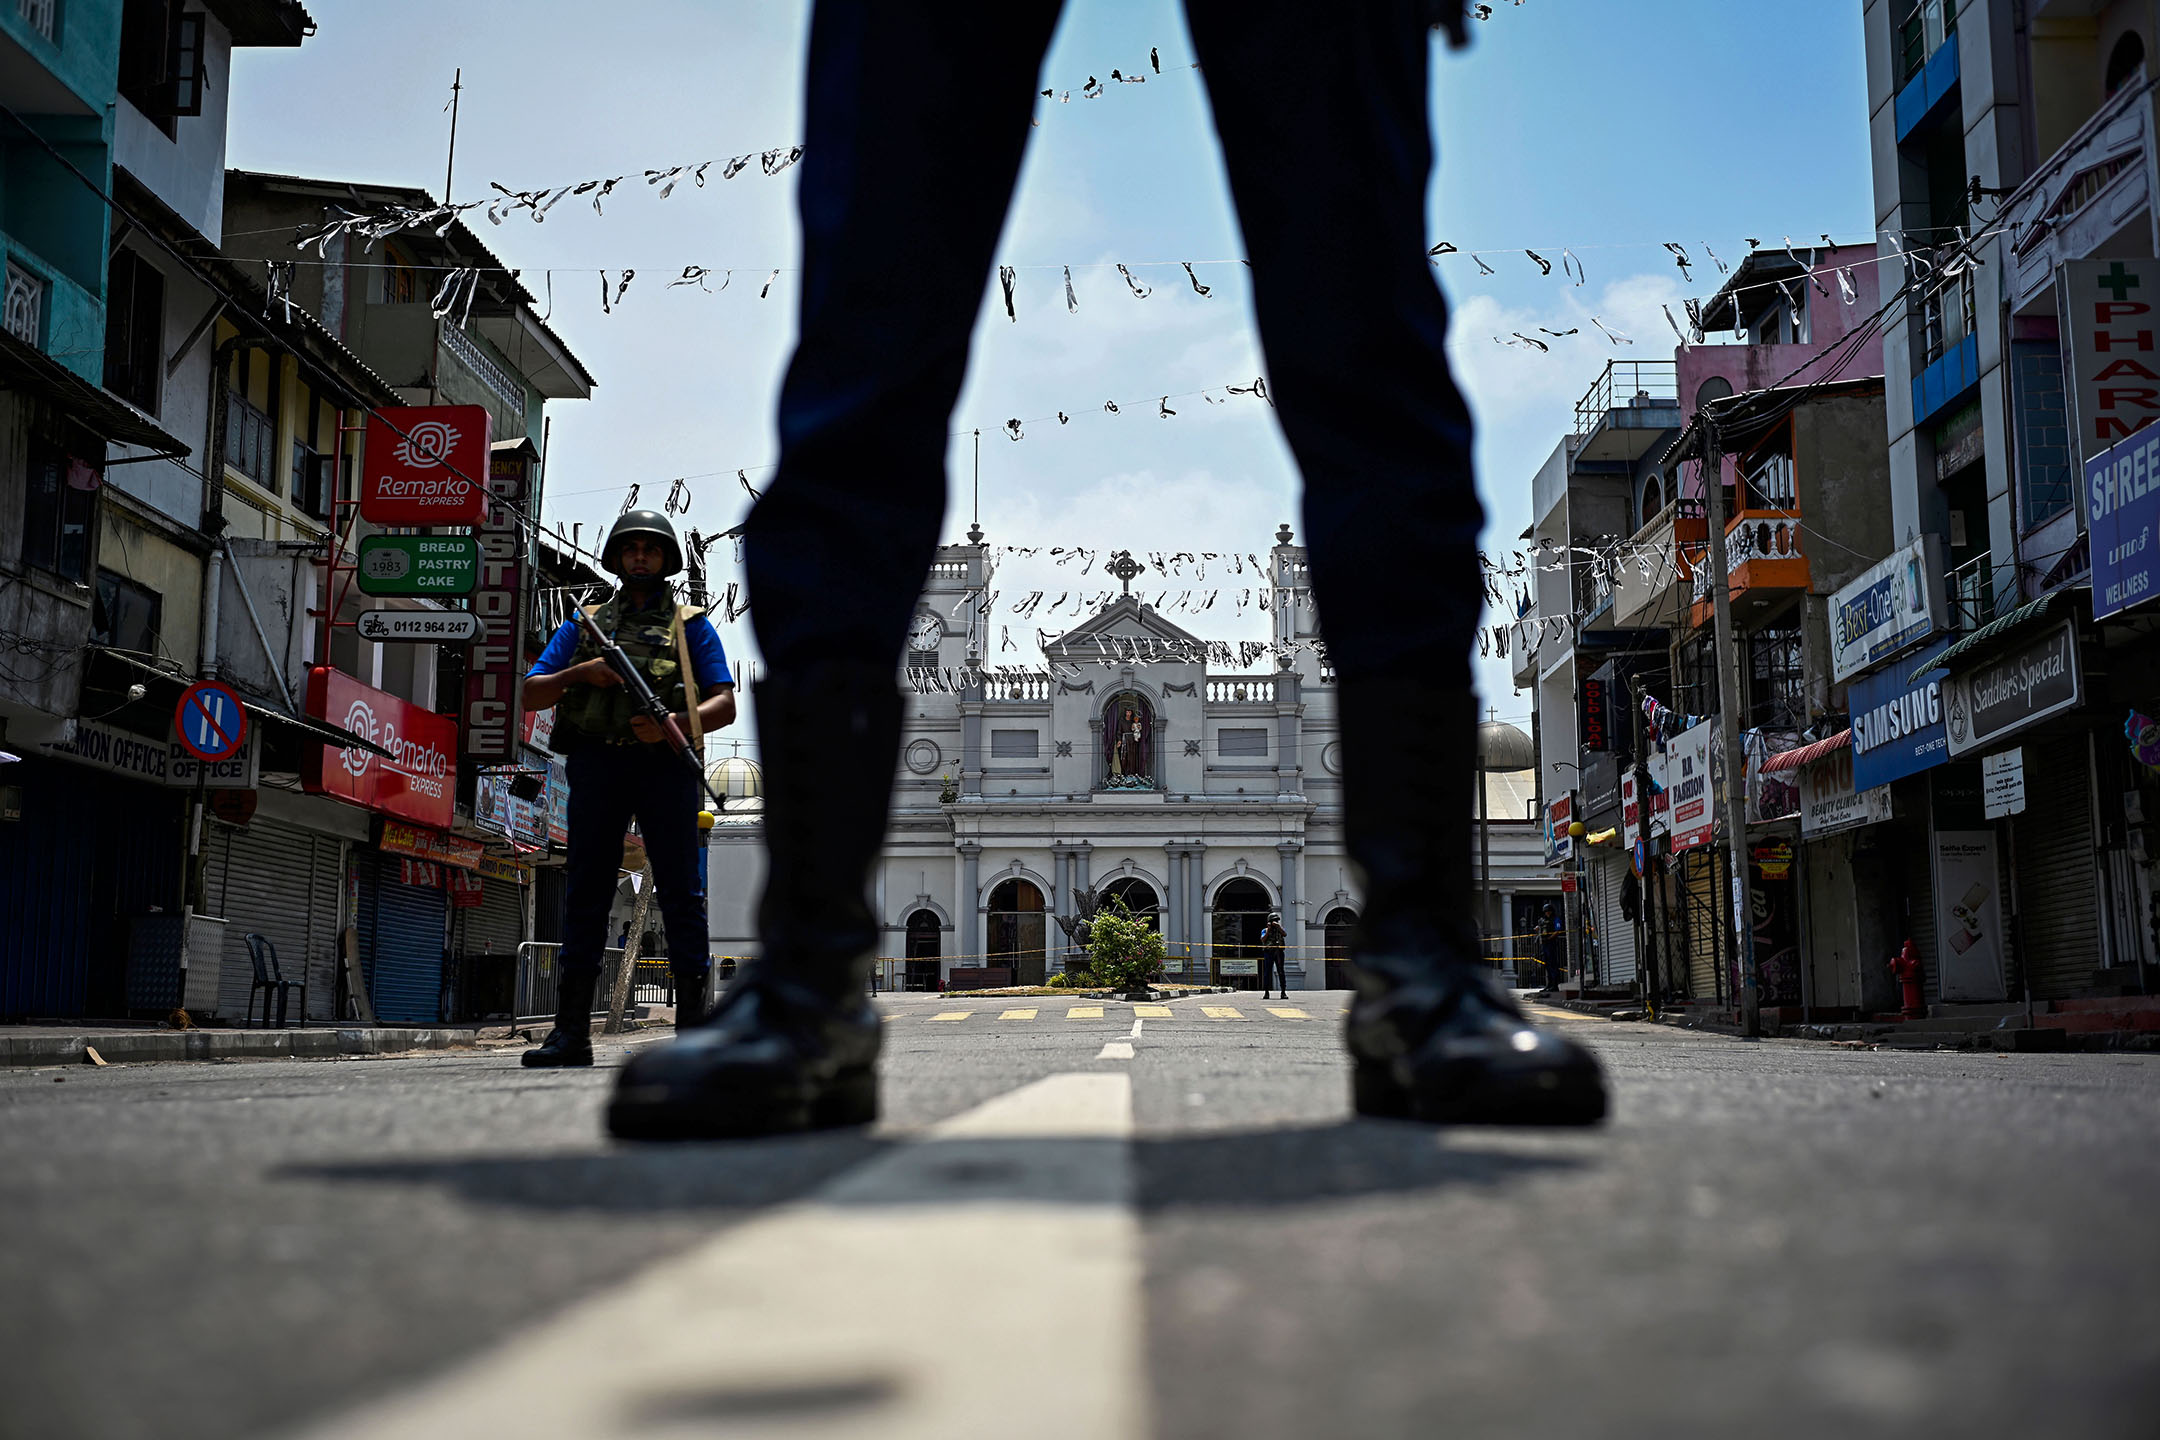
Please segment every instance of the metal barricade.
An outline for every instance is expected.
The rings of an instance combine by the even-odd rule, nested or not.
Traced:
[[[518,946],[515,986],[515,1015],[517,1024],[552,1020],[557,1013],[559,992],[558,943],[529,941]],[[632,978],[632,1005],[673,1003],[672,975],[664,959],[649,961],[640,960]],[[614,978],[624,950],[611,946],[602,953],[600,983],[596,989],[592,1014],[603,1014],[611,1008]],[[665,983],[648,972],[649,965],[663,973]]]

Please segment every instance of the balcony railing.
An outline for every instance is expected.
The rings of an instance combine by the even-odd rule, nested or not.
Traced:
[[[1229,676],[1225,677],[1209,677],[1205,684],[1205,700],[1211,704],[1272,703],[1276,700],[1277,687],[1274,677]]]
[[[1726,567],[1730,592],[1736,595],[1749,590],[1805,590],[1809,580],[1802,538],[1803,525],[1799,516],[1791,511],[1743,510],[1729,522],[1726,534]],[[1697,609],[1692,622],[1700,624],[1712,598],[1709,565],[1696,567],[1691,582],[1692,599]]]
[[[1946,585],[1953,622],[1957,627],[1968,631],[1980,627],[1994,618],[1994,576],[1990,552],[1984,552],[1949,571]]]
[[[1929,58],[1956,30],[1956,0],[1921,0],[1903,26],[1900,35],[1900,84],[1917,74]]]
[[[1670,407],[1678,404],[1677,364],[1673,361],[1609,361],[1599,378],[1582,397],[1575,406],[1575,434],[1588,435],[1607,413],[1617,408],[1665,406]]]
[[[1014,677],[986,677],[984,683],[984,697],[985,701],[1038,702],[1048,701],[1054,698],[1053,680],[1047,675],[1030,675]]]

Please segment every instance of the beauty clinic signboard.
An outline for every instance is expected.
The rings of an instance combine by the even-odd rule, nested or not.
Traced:
[[[445,830],[453,824],[457,737],[457,720],[426,710],[328,667],[315,667],[308,672],[307,715],[341,726],[392,752],[388,757],[363,749],[309,746],[302,782],[307,791],[331,796],[386,815]]]
[[[526,597],[527,551],[520,523],[527,513],[535,452],[527,441],[507,444],[491,456],[488,471],[491,512],[475,529],[481,552],[479,581],[467,602],[482,632],[469,651],[461,718],[464,755],[485,765],[514,764],[521,727],[521,638]]]
[[[370,415],[366,428],[359,501],[362,518],[373,524],[403,526],[479,524],[486,516],[492,417],[483,406],[435,406],[431,407],[387,407]]]

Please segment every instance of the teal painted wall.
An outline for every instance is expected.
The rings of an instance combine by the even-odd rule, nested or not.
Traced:
[[[13,125],[0,121],[0,254],[45,282],[41,348],[71,370],[95,382],[102,380],[109,212],[104,203],[67,168],[71,165],[109,194],[122,6],[121,0],[60,0],[58,34],[51,43],[31,29],[15,3],[0,4],[0,46],[19,47],[78,98],[83,114],[50,113],[57,101],[23,118],[66,159],[66,165]]]

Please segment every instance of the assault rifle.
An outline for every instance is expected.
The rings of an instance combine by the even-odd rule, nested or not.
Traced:
[[[575,618],[599,650],[601,657],[618,677],[642,715],[660,727],[670,749],[686,763],[716,814],[725,810],[724,799],[714,791],[705,773],[701,758],[667,708],[654,693],[644,676],[616,642],[602,632],[590,613],[581,606],[574,609]]]

